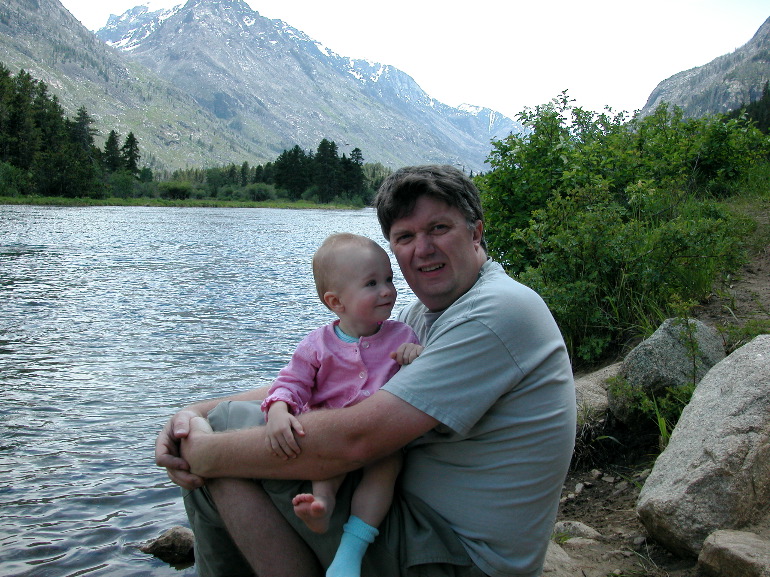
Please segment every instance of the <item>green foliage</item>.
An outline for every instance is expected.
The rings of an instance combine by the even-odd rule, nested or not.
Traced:
[[[623,405],[628,408],[628,421],[639,425],[637,435],[642,436],[648,433],[653,433],[658,436],[661,450],[665,447],[675,426],[678,422],[682,412],[689,402],[696,387],[696,382],[677,387],[668,387],[654,394],[640,387],[631,386],[624,378],[614,377],[608,381],[608,390],[610,394],[621,401]]]
[[[321,203],[333,202],[337,198],[371,198],[371,191],[367,191],[364,170],[363,154],[359,148],[354,148],[349,158],[344,153],[339,157],[337,143],[323,138],[315,154],[306,152],[296,145],[291,150],[284,150],[275,161],[275,185],[286,191],[289,199],[314,198]]]
[[[45,84],[34,79],[22,69],[14,78],[8,69],[0,64],[0,162],[19,171],[13,178],[12,186],[16,194],[36,194],[48,196],[97,198],[104,195],[104,183],[110,181],[110,175],[126,170],[135,175],[139,175],[138,161],[140,156],[137,141],[130,132],[122,149],[118,149],[118,135],[114,130],[109,133],[103,154],[95,145],[94,138],[97,133],[93,119],[84,107],[79,108],[75,118],[67,118],[56,97],[49,95]],[[3,180],[10,178],[6,169]]]
[[[662,107],[648,118],[627,120],[623,114],[597,114],[572,107],[565,93],[551,103],[520,114],[520,120],[532,131],[526,135],[511,135],[495,144],[489,160],[494,170],[476,178],[484,203],[489,251],[523,282],[539,292],[552,309],[575,362],[595,362],[638,334],[647,334],[669,314],[677,299],[696,302],[706,297],[720,275],[737,269],[745,259],[742,240],[751,229],[751,220],[733,215],[714,199],[729,194],[740,180],[770,151],[768,139],[743,119],[706,118],[684,120],[679,110]]]
[[[190,198],[192,189],[191,183],[187,182],[177,182],[173,181],[171,182],[161,182],[158,186],[161,198],[172,200],[184,200]]]
[[[29,188],[28,177],[26,172],[6,162],[0,162],[0,190],[2,190],[4,195],[13,196],[19,195]]]

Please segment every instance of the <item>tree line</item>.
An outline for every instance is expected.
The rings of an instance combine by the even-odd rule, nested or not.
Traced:
[[[354,147],[349,156],[345,153],[340,155],[337,143],[328,139],[322,139],[315,151],[306,151],[297,145],[281,153],[274,161],[252,166],[247,162],[216,167],[180,169],[167,174],[158,175],[160,180],[159,187],[161,196],[171,199],[213,199],[227,201],[261,201],[278,199],[293,202],[301,200],[322,204],[337,203],[358,206],[366,206],[370,203],[374,193],[391,170],[379,163],[365,163],[362,151]]]
[[[80,107],[74,119],[67,117],[56,96],[49,93],[46,84],[37,80],[23,70],[13,77],[8,68],[0,64],[0,183],[4,194],[36,194],[46,196],[75,197],[101,197],[111,181],[151,179],[139,166],[141,156],[136,138],[131,132],[121,143],[119,134],[112,130],[102,151],[95,144],[94,121],[84,106]]]
[[[110,130],[102,149],[95,145],[95,121],[82,105],[73,119],[67,117],[56,96],[49,93],[47,85],[23,70],[14,76],[0,63],[0,189],[5,196],[31,195],[78,198],[128,198],[157,197],[174,200],[189,199],[256,202],[269,200],[306,201],[318,203],[339,203],[368,206],[376,188],[391,171],[379,163],[364,163],[363,152],[358,147],[340,155],[337,143],[323,138],[315,151],[305,151],[297,145],[281,153],[273,162],[252,166],[247,162],[216,167],[152,172],[148,167],[142,167],[139,143],[132,131],[123,139],[116,130]]]

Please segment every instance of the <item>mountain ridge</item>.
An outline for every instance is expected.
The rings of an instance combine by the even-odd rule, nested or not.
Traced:
[[[79,107],[84,106],[95,121],[94,127],[103,141],[112,128],[123,135],[133,132],[139,141],[142,153],[142,163],[154,169],[221,164],[238,157],[240,161],[255,155],[247,142],[235,134],[227,134],[216,117],[202,109],[191,97],[156,75],[127,59],[118,51],[107,46],[70,14],[58,0],[7,0],[0,8],[0,62],[13,72],[23,69],[45,84],[69,115],[74,116]],[[191,127],[207,140],[184,142],[182,135],[191,133]]]
[[[485,170],[492,140],[522,129],[521,125],[490,109],[468,106],[454,109],[428,96],[411,77],[394,67],[339,55],[283,21],[264,18],[240,0],[192,0],[171,10],[152,10],[139,6],[111,18],[110,45],[85,28],[56,0],[8,0],[0,9],[0,62],[13,71],[24,69],[47,85],[71,116],[82,104],[94,118],[102,140],[112,128],[123,135],[133,131],[139,141],[144,161],[155,170],[242,163],[259,164],[273,161],[282,151],[296,146],[312,151],[323,138],[336,141],[342,154],[357,147],[363,151],[366,162],[379,162],[391,167],[432,162],[458,165],[474,171]],[[106,37],[107,27],[98,32]]]
[[[682,108],[686,117],[698,117],[712,113],[725,113],[761,98],[764,85],[770,80],[770,16],[748,42],[731,53],[720,56],[704,65],[680,72],[660,82],[652,92],[641,112],[643,116],[650,114],[663,102]]]
[[[482,169],[493,139],[524,128],[489,108],[452,108],[428,96],[410,76],[390,65],[342,56],[282,20],[264,18],[240,0],[191,0],[168,11],[141,11],[136,8],[110,20],[96,35],[112,45],[121,48],[142,65],[173,81],[195,97],[201,105],[227,121],[247,138],[277,142],[282,150],[297,144],[306,149],[325,138],[359,147],[370,157],[373,151],[380,151],[378,160],[391,165],[400,163],[396,155],[403,151],[423,162],[465,164],[475,170]]]

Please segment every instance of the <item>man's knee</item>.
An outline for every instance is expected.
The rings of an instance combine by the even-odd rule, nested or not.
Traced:
[[[233,577],[253,577],[253,571],[230,536],[220,516],[210,492],[206,486],[192,491],[183,491],[183,498],[190,525],[195,537],[195,563],[199,577],[212,577],[226,575]]]
[[[224,401],[211,410],[207,417],[210,425],[214,431],[219,431],[241,429],[264,425],[265,424],[264,415],[261,410],[261,404],[257,401]]]

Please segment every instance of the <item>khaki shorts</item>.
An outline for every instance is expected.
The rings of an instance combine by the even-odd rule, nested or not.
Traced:
[[[380,534],[368,549],[362,565],[362,577],[485,577],[483,573],[474,565],[454,532],[445,521],[421,500],[397,489],[391,510],[379,528]],[[227,534],[207,491],[203,488],[192,492],[185,492],[185,503],[192,528],[196,536],[196,563],[201,577],[220,575],[240,576],[253,574]],[[348,520],[351,497],[360,478],[360,472],[349,473],[337,494],[337,505],[331,519],[329,531],[322,535],[310,531],[294,513],[290,500],[298,493],[311,491],[310,481],[259,481],[280,512],[314,551],[324,568],[330,565],[338,547],[342,532],[342,525]],[[213,430],[237,429],[264,424],[259,402],[223,402],[208,415]]]

